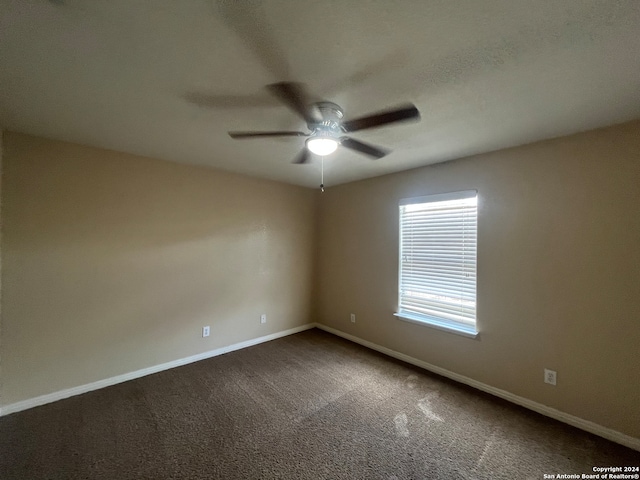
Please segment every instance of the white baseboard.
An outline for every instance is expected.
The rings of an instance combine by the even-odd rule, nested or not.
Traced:
[[[414,365],[496,396],[544,415],[635,450],[640,451],[640,439],[622,433],[617,431],[563,412],[553,408],[480,382],[468,377],[450,371],[409,356],[330,327],[316,323],[316,327],[328,332],[382,353]]]
[[[216,356],[262,343],[293,334],[316,327],[316,324],[311,323],[305,325],[227,346],[146,368],[79,386],[32,398],[4,406],[0,410],[0,416],[6,415],[53,402],[66,398],[131,380]]]
[[[0,416],[6,415],[60,400],[66,398],[156,373],[269,341],[316,327],[328,332],[382,353],[491,394],[549,417],[633,449],[640,452],[640,439],[636,438],[544,405],[491,386],[412,357],[327,326],[315,323],[305,325],[238,343],[143,369],[71,388],[36,397],[4,406],[0,410]]]

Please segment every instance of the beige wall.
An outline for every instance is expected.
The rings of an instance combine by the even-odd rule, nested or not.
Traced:
[[[2,277],[2,233],[3,229],[2,226],[3,222],[2,209],[2,199],[3,201],[2,190],[3,152],[4,147],[3,142],[4,131],[0,127],[0,406],[3,406],[3,399],[2,384],[3,374],[2,370],[3,366],[3,360],[4,356],[2,346],[3,346],[2,331]],[[314,309],[316,308],[314,304]]]
[[[4,147],[2,270],[2,405],[167,362],[301,325],[310,322],[316,204],[316,191],[231,174],[5,132]],[[211,337],[201,338],[201,327],[211,325]],[[268,324],[259,324],[260,313],[268,313]]]
[[[307,323],[314,320],[493,386],[640,438],[640,217],[640,121],[611,128],[331,188],[321,195],[317,213],[317,191],[215,171],[5,132],[3,148],[1,274],[2,297],[0,406],[181,358]],[[406,197],[468,189],[479,190],[478,341],[400,321],[392,316],[397,303],[397,200]],[[558,371],[558,387],[550,387],[541,381],[544,366]],[[211,338],[201,339],[201,326],[211,325]],[[259,325],[260,313],[270,316],[267,325]],[[350,312],[357,313],[357,324],[349,323]]]
[[[318,321],[372,342],[640,439],[640,122],[633,123],[330,188],[320,199],[319,278]],[[398,239],[398,202],[399,198],[470,189],[479,190],[478,265],[478,324],[481,338],[475,340],[402,321],[393,316],[397,303]],[[558,370],[558,386],[543,384],[544,367]],[[357,324],[350,324],[349,312],[357,313]]]

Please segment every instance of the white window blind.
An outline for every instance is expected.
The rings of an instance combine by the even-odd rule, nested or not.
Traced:
[[[476,265],[477,243],[477,191],[467,191],[409,199],[400,202],[400,237],[399,316],[444,325],[461,326],[475,333],[476,313]]]

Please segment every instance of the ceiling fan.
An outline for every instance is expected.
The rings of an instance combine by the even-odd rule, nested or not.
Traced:
[[[330,155],[340,146],[350,149],[369,156],[375,159],[385,157],[390,151],[353,139],[343,134],[403,121],[420,119],[420,113],[414,105],[410,104],[391,110],[384,111],[351,120],[343,121],[343,109],[333,102],[310,102],[302,84],[293,82],[281,82],[267,86],[268,90],[281,101],[305,120],[309,132],[293,131],[254,131],[242,132],[236,131],[228,132],[233,139],[240,139],[270,137],[307,137],[306,146],[294,160],[293,163],[302,164],[309,162],[309,152],[322,156]]]

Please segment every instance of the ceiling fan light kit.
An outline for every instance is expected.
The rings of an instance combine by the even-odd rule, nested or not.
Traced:
[[[338,142],[334,138],[319,136],[315,136],[306,140],[306,145],[309,150],[313,153],[320,156],[326,156],[331,154],[336,151],[338,146]]]
[[[330,102],[320,102],[311,105],[311,108],[318,112],[323,120],[319,122],[308,124],[309,129],[313,131],[306,143],[307,148],[313,153],[320,156],[324,156],[329,155],[336,151],[343,131],[341,127],[341,121],[343,117],[343,112],[339,106]]]

